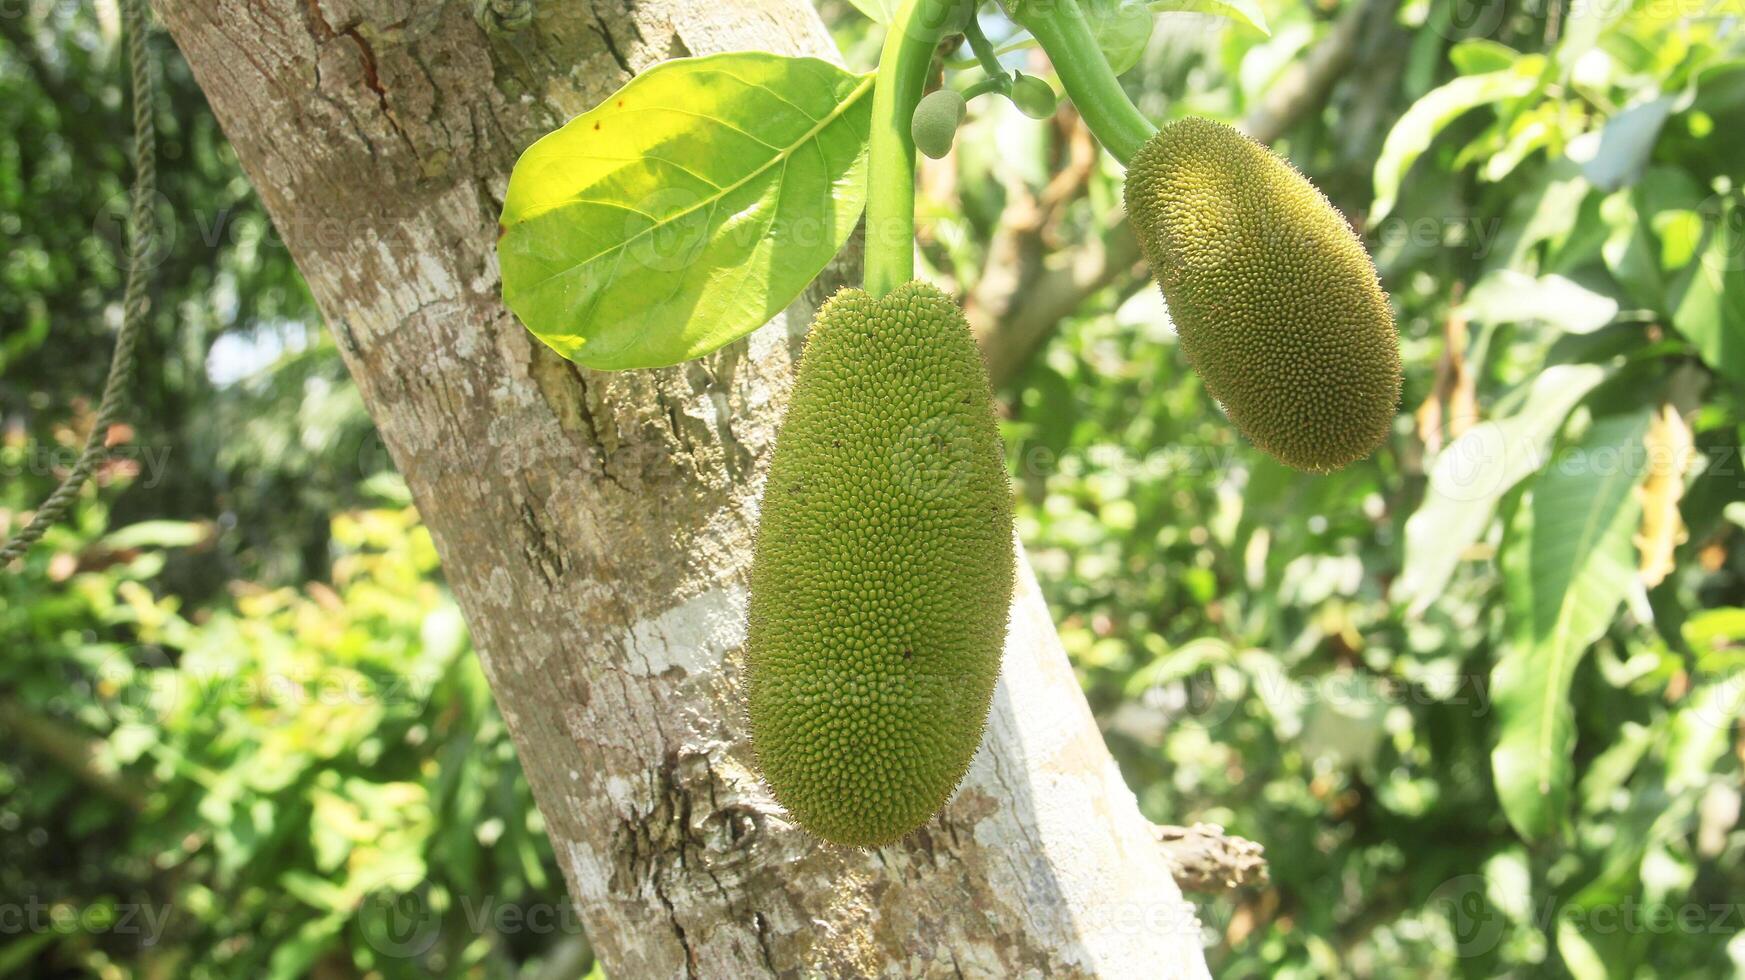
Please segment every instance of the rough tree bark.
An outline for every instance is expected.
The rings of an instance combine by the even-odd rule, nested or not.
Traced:
[[[156,0],[158,12],[180,46],[311,287],[386,442],[434,536],[590,936],[611,975],[740,977],[781,975],[1196,976],[1205,973],[1198,925],[1098,734],[1032,579],[1023,579],[990,729],[966,783],[946,812],[900,845],[859,853],[820,844],[787,823],[754,775],[738,695],[745,579],[760,483],[804,328],[828,281],[753,336],[701,361],[668,370],[604,374],[578,369],[539,346],[501,305],[494,248],[501,198],[513,159],[533,139],[662,58],[746,47],[835,57],[814,11],[798,0],[602,3],[508,0]]]

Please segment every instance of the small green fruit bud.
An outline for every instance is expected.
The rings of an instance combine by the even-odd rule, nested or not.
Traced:
[[[1056,110],[1056,95],[1048,83],[1039,78],[1020,74],[1012,85],[1010,97],[1019,110],[1031,118],[1044,119],[1051,117]]]
[[[957,91],[942,88],[923,97],[917,105],[912,118],[911,133],[915,147],[932,159],[943,158],[950,151],[956,130],[965,115],[965,100]]]

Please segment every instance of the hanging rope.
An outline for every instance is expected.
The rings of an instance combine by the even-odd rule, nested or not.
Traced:
[[[147,251],[151,246],[155,229],[153,209],[156,182],[155,129],[151,111],[155,101],[145,36],[146,19],[141,0],[120,0],[131,78],[135,165],[128,229],[128,250],[123,319],[95,421],[76,463],[36,512],[31,522],[0,547],[0,567],[8,566],[66,514],[94,470],[109,455],[106,440],[110,428],[120,419],[134,370],[137,338],[147,311]]]

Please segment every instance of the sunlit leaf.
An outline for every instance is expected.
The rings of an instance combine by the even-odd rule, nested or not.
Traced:
[[[1687,695],[1673,720],[1668,741],[1666,782],[1669,791],[1676,792],[1699,788],[1712,778],[1718,762],[1731,746],[1733,726],[1745,710],[1745,684],[1737,674],[1729,673],[1700,684]]]
[[[1150,6],[1153,11],[1164,13],[1175,12],[1187,12],[1212,14],[1245,24],[1265,34],[1271,33],[1263,13],[1255,0],[1151,0]]]
[[[1424,95],[1403,114],[1388,134],[1374,168],[1375,199],[1371,213],[1371,221],[1386,216],[1397,200],[1400,187],[1412,165],[1429,147],[1436,136],[1453,121],[1474,108],[1525,95],[1537,87],[1544,64],[1543,56],[1522,56],[1507,70],[1458,77]]]
[[[1588,289],[1562,276],[1550,275],[1536,278],[1513,270],[1504,269],[1487,274],[1474,288],[1464,305],[1467,315],[1476,322],[1493,323],[1542,322],[1569,333],[1590,333],[1612,322],[1620,307],[1616,300]]]
[[[151,547],[166,548],[190,547],[206,540],[214,533],[210,525],[197,521],[151,520],[132,524],[112,532],[103,538],[104,547],[116,550]]]
[[[506,192],[499,249],[505,302],[538,337],[568,359],[602,370],[662,366],[700,356],[750,332],[787,306],[837,252],[857,222],[865,200],[864,160],[874,80],[814,59],[745,52],[666,62],[636,77],[619,92],[531,146],[516,164]]]
[[[1713,199],[1700,211],[1708,228],[1708,242],[1690,271],[1688,281],[1673,313],[1673,325],[1694,344],[1705,363],[1738,383],[1745,383],[1745,226],[1745,207]]]
[[[1613,116],[1599,132],[1585,134],[1569,145],[1568,154],[1580,164],[1589,181],[1602,190],[1609,192],[1632,184],[1640,177],[1649,160],[1656,140],[1675,102],[1672,97],[1664,96],[1631,107]]]
[[[1585,938],[1576,922],[1569,919],[1560,917],[1557,923],[1557,948],[1563,964],[1575,980],[1607,980],[1609,974],[1606,968],[1604,959]]]
[[[1724,607],[1699,611],[1684,622],[1681,632],[1684,638],[1698,654],[1700,658],[1709,657],[1729,647],[1735,648],[1741,655],[1745,655],[1745,608]]]
[[[1601,204],[1600,213],[1608,228],[1608,234],[1601,251],[1607,269],[1635,303],[1652,310],[1663,311],[1667,304],[1667,284],[1658,260],[1658,248],[1650,228],[1642,221],[1629,191],[1620,191],[1606,198]]]
[[[1145,0],[1085,0],[1080,4],[1083,14],[1113,72],[1118,75],[1126,72],[1138,64],[1151,38],[1155,19]]]
[[[1488,38],[1466,38],[1451,47],[1448,52],[1449,60],[1461,75],[1478,75],[1501,71],[1509,68],[1522,56],[1520,51]]]
[[[848,0],[854,7],[874,22],[883,25],[888,25],[895,13],[898,6],[898,0]]]
[[[1553,461],[1533,485],[1530,499],[1521,507],[1504,549],[1504,570],[1512,637],[1492,673],[1492,692],[1500,729],[1491,760],[1499,799],[1511,824],[1526,839],[1551,835],[1568,809],[1576,725],[1568,693],[1576,666],[1590,645],[1604,633],[1621,601],[1635,584],[1635,562],[1631,539],[1640,512],[1634,490],[1643,477],[1641,444],[1650,416],[1642,412],[1599,419],[1576,445]]]
[[[1404,567],[1393,588],[1393,599],[1407,603],[1412,614],[1420,613],[1441,595],[1465,550],[1482,536],[1502,495],[1546,462],[1547,448],[1571,409],[1605,377],[1605,370],[1597,365],[1556,365],[1541,373],[1524,392],[1519,407],[1496,421],[1475,422],[1431,461],[1430,480],[1423,503],[1407,522]]]
[[[1615,740],[1588,765],[1580,782],[1580,805],[1586,812],[1599,813],[1617,808],[1616,797],[1620,794],[1652,744],[1655,730],[1649,726],[1635,722],[1624,722],[1618,728]]]

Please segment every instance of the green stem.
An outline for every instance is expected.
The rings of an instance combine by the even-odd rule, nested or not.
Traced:
[[[1130,101],[1101,51],[1075,0],[1028,0],[1021,8],[1016,21],[1035,36],[1059,75],[1067,94],[1094,135],[1123,166],[1157,130]]]
[[[923,91],[935,51],[953,8],[952,0],[905,0],[890,23],[881,53],[874,93],[869,147],[864,289],[876,299],[914,278],[914,185],[915,151],[911,134],[911,119]]]
[[[979,64],[989,77],[1006,74],[998,59],[998,54],[979,26],[979,22],[972,12],[963,30],[964,35]]]
[[[971,100],[981,95],[995,92],[1005,94],[1009,92],[1012,86],[1012,78],[1008,75],[985,77],[967,88],[961,93],[966,101]]]

